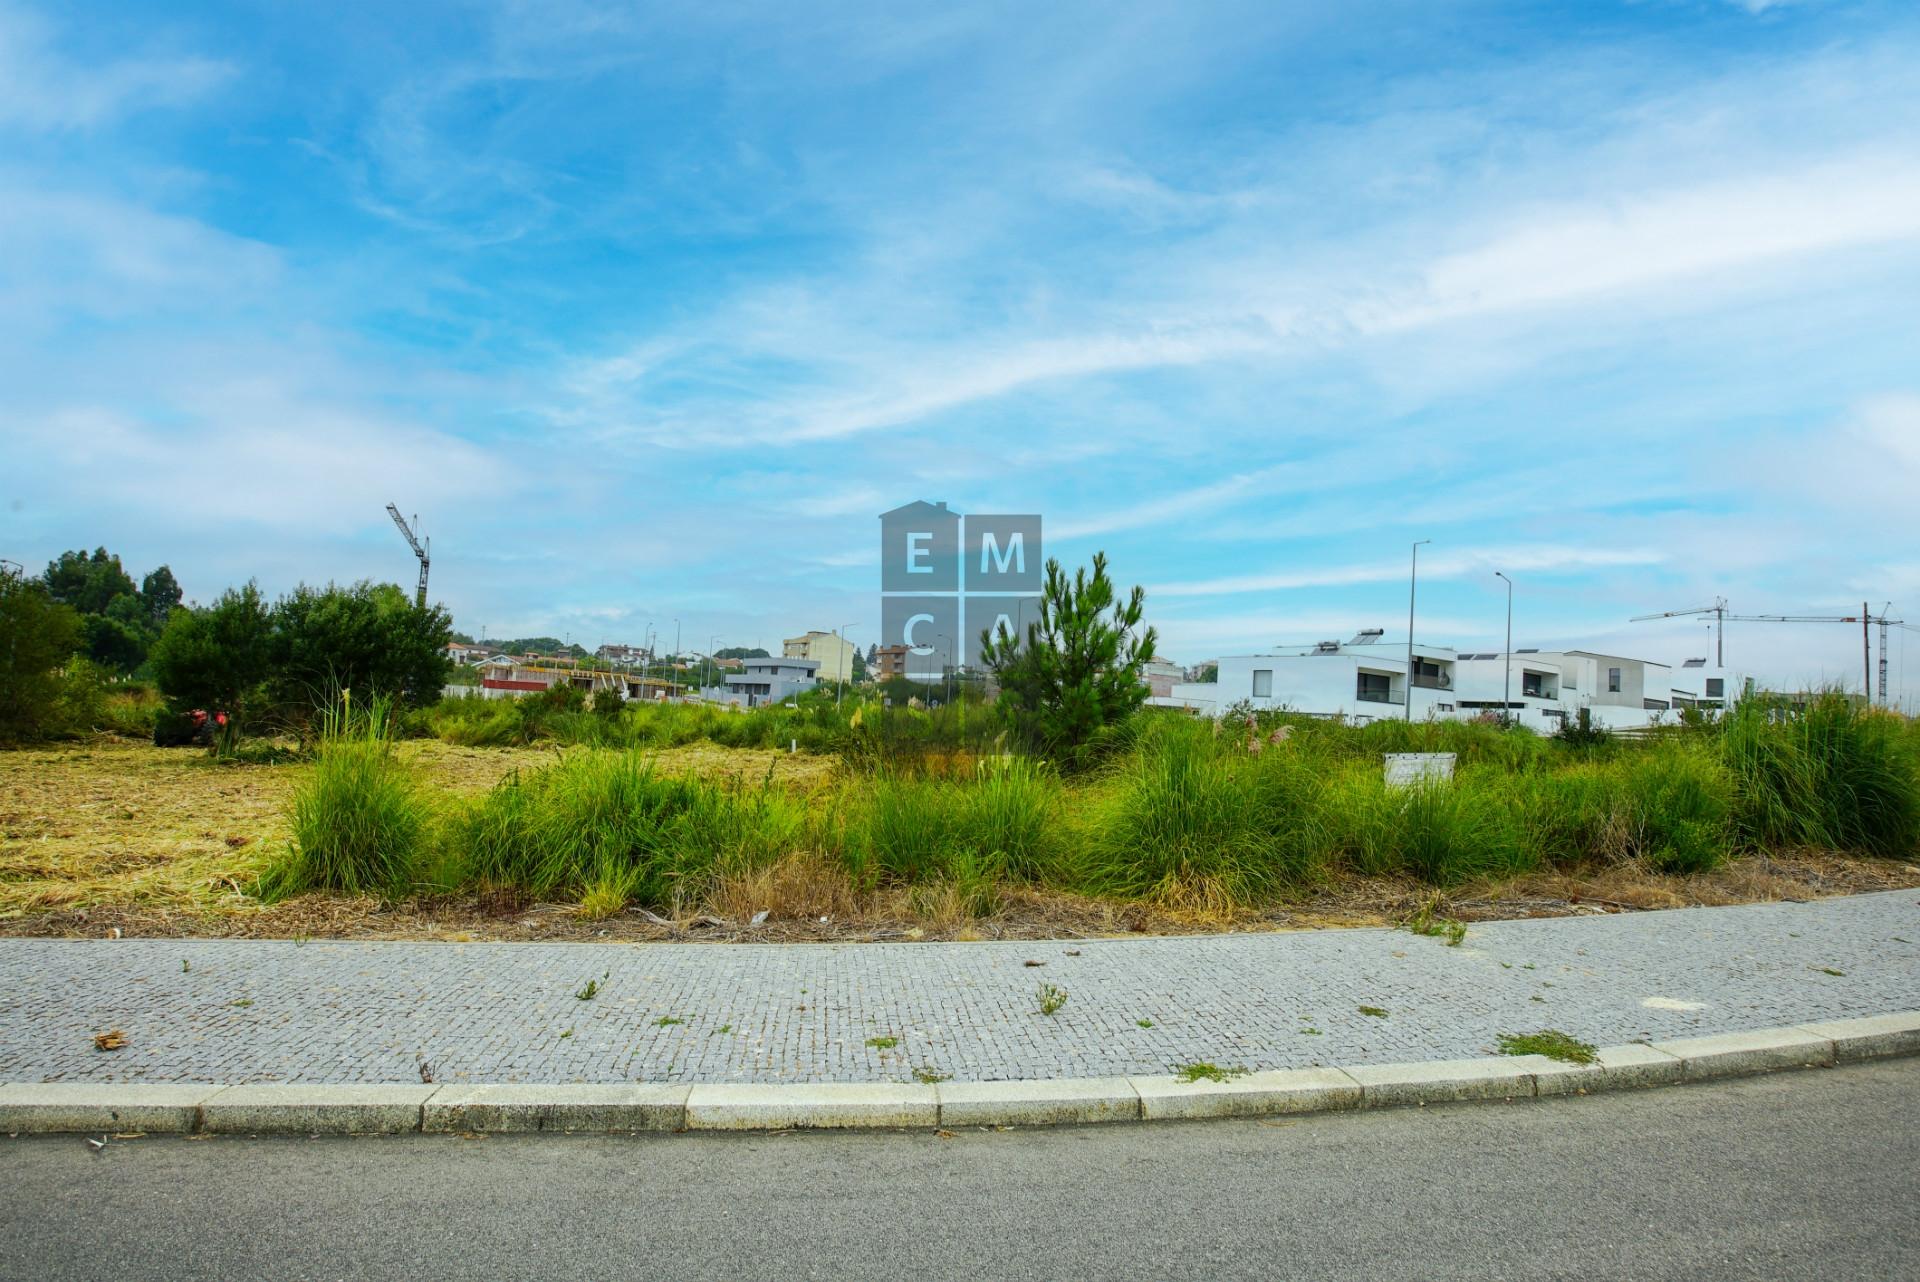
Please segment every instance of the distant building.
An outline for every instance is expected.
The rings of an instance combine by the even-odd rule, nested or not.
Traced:
[[[815,661],[820,679],[840,682],[850,681],[857,648],[842,637],[830,632],[809,631],[801,636],[783,640],[783,657]],[[760,661],[750,659],[749,664]]]
[[[517,659],[507,656],[495,656],[481,664],[482,679],[480,693],[485,698],[510,698],[546,691],[560,685],[568,685],[589,696],[604,691],[616,692],[623,700],[661,699],[667,697],[672,687],[666,680],[617,671],[587,669],[540,659]]]
[[[723,686],[701,690],[701,697],[711,702],[731,703],[750,708],[780,703],[819,684],[817,659],[782,657],[741,660],[742,672],[726,674]]]
[[[907,657],[910,649],[904,644],[874,647],[869,662],[869,675],[876,680],[884,680],[894,677],[904,677],[907,672]]]
[[[1156,687],[1149,702],[1218,716],[1233,708],[1283,709],[1315,716],[1339,717],[1358,723],[1409,716],[1416,720],[1504,715],[1527,727],[1550,733],[1583,708],[1600,726],[1630,730],[1657,722],[1677,708],[1726,705],[1734,693],[1727,673],[1692,660],[1679,671],[1655,661],[1574,649],[1458,652],[1448,647],[1416,644],[1410,674],[1405,641],[1387,641],[1376,628],[1345,642],[1330,641],[1256,655],[1222,656],[1214,682],[1175,682],[1164,696]]]
[[[647,650],[643,647],[621,644],[600,645],[595,652],[595,658],[607,662],[626,665],[642,662],[647,658]]]
[[[1149,688],[1150,696],[1159,697],[1170,697],[1174,686],[1183,682],[1187,676],[1185,670],[1179,665],[1163,659],[1153,659],[1141,666],[1141,683]]]
[[[498,652],[496,648],[478,644],[453,642],[444,647],[445,656],[452,662],[463,666],[480,663]]]

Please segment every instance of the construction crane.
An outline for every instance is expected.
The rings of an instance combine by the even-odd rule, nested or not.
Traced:
[[[1889,627],[1900,627],[1905,630],[1920,631],[1905,621],[1886,617],[1886,605],[1878,615],[1871,611],[1870,603],[1863,601],[1861,613],[1849,616],[1752,615],[1726,615],[1734,621],[1780,623],[1825,623],[1858,624],[1862,627],[1863,694],[1874,702],[1875,687],[1872,648],[1872,629],[1877,624],[1879,637],[1877,701],[1884,706],[1888,703],[1887,674],[1887,644]]]
[[[1714,615],[1716,628],[1716,667],[1724,667],[1724,625],[1728,604],[1724,597],[1716,597],[1713,604],[1700,607],[1635,616],[1629,621],[1645,621],[1695,615]]]
[[[417,606],[422,609],[426,608],[430,558],[430,540],[422,541],[416,534],[420,519],[415,515],[411,526],[403,516],[395,504],[389,503],[386,509],[420,563],[416,600]]]

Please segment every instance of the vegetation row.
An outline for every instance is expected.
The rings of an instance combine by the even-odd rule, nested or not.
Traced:
[[[963,709],[832,712],[829,706],[735,715],[688,708],[525,712],[511,704],[443,710],[442,731],[510,716],[547,715],[578,744],[471,801],[436,796],[395,748],[402,720],[385,707],[330,718],[295,802],[294,841],[262,885],[269,898],[314,888],[404,896],[506,890],[610,913],[630,903],[667,911],[702,904],[718,882],[801,857],[830,862],[858,888],[935,888],[983,914],[1015,884],[1211,909],[1271,903],[1343,873],[1411,876],[1434,884],[1629,859],[1658,872],[1701,872],[1740,852],[1814,848],[1909,859],[1920,845],[1920,744],[1911,723],[1831,693],[1797,709],[1751,701],[1720,720],[1672,729],[1641,741],[1558,742],[1489,724],[1347,724],[1275,714],[1216,723],[1145,711],[1111,728],[1100,764],[1065,776],[1044,758],[971,745],[995,726],[984,708],[961,733]],[[827,785],[795,792],[775,775],[689,778],[658,770],[649,748],[699,736],[785,747],[808,731],[834,742],[844,760]],[[1453,781],[1390,789],[1382,779],[1381,752],[1454,751],[1460,764]]]

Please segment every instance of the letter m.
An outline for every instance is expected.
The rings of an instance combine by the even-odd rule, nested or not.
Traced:
[[[989,572],[989,558],[993,560],[999,573],[1005,574],[1012,564],[1016,573],[1025,573],[1024,548],[1024,531],[1011,531],[1007,546],[1003,552],[993,531],[987,530],[982,533],[980,571],[983,575]]]

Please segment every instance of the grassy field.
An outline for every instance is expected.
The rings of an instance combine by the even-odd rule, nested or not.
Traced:
[[[839,752],[722,746],[696,734],[701,722],[671,709],[658,723],[581,714],[566,745],[547,728],[532,746],[484,746],[341,731],[290,764],[241,764],[109,738],[71,747],[0,753],[0,933],[488,938],[926,938],[1025,937],[1446,921],[1805,897],[1920,884],[1914,845],[1920,810],[1911,725],[1831,705],[1820,715],[1580,748],[1471,725],[1348,727],[1275,718],[1248,728],[1150,718],[1102,771],[1063,779],[1043,764],[964,744],[876,756],[843,721]],[[1393,793],[1379,784],[1378,752],[1424,748],[1459,752],[1460,777],[1446,789]],[[721,720],[727,734],[765,742],[774,728]]]

